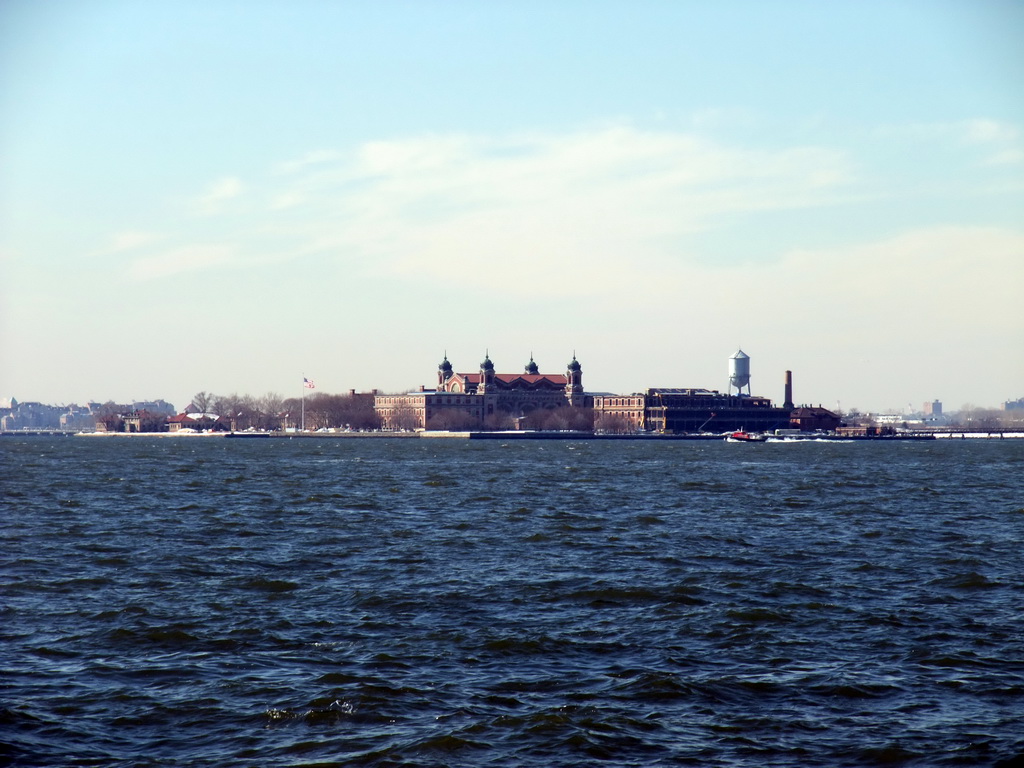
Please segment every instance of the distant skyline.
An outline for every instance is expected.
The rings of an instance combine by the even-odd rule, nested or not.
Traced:
[[[784,370],[793,370],[796,402],[894,412],[938,398],[952,411],[969,402],[986,408],[1024,396],[1024,7],[1013,0],[873,2],[431,2],[36,2],[9,0],[0,10],[0,397],[56,403],[165,399],[182,408],[195,392],[300,395],[304,375],[325,392],[431,386],[444,353],[459,371],[475,371],[487,351],[499,372],[520,372],[532,353],[543,373],[561,373],[575,352],[588,390],[631,392],[657,386],[727,387],[727,358],[740,347],[751,357],[752,391],[781,402]]]

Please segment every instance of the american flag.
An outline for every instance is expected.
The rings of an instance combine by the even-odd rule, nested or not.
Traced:
[[[314,389],[315,385],[313,381],[305,377],[304,376],[303,383],[305,388]]]

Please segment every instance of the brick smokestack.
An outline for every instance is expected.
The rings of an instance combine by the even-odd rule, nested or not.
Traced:
[[[785,391],[783,407],[784,409],[793,410],[794,406],[792,394],[792,372],[788,370],[785,373]]]

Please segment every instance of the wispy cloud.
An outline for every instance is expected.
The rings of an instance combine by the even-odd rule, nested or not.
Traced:
[[[907,140],[946,150],[953,147],[969,148],[975,153],[982,153],[980,160],[976,154],[973,161],[985,165],[1000,165],[1015,164],[1024,161],[1024,147],[1020,125],[987,118],[974,118],[959,121],[890,125],[878,128],[877,133],[881,138]]]
[[[223,204],[240,196],[245,191],[245,185],[237,177],[224,177],[210,184],[197,199],[198,208],[205,213],[214,213],[220,210]]]
[[[227,265],[232,259],[235,249],[229,246],[209,245],[193,245],[170,250],[136,260],[130,265],[129,273],[133,279],[141,281],[166,278],[187,273],[197,273],[216,267]]]
[[[1024,149],[1018,148],[1007,148],[995,152],[986,158],[986,164],[995,166],[1024,164]]]
[[[854,397],[883,402],[896,381],[910,397],[918,393],[946,391],[949,396],[947,375],[954,370],[961,385],[981,386],[982,378],[1002,379],[1003,386],[1019,379],[1024,345],[1024,317],[1019,310],[1018,296],[1024,280],[1024,232],[999,227],[938,226],[907,231],[892,237],[826,250],[792,252],[773,274],[765,274],[762,285],[796,298],[792,311],[773,317],[772,331],[792,341],[796,365],[810,372],[810,388],[829,392],[849,402]],[[771,306],[751,308],[760,315],[771,310]],[[899,405],[899,400],[888,400],[888,407]],[[865,370],[875,373],[865,381]]]
[[[967,138],[971,141],[979,143],[1001,142],[1008,142],[1017,140],[1019,136],[1019,131],[1015,126],[999,121],[988,119],[974,119],[961,124]]]
[[[780,259],[723,270],[708,264],[688,267],[689,282],[708,289],[688,297],[685,309],[668,308],[666,319],[681,311],[703,317],[721,314],[723,293],[740,298],[741,325],[748,325],[751,317],[771,318],[772,332],[810,345],[811,351],[848,337],[874,341],[900,337],[918,345],[947,344],[960,334],[976,336],[987,331],[1024,336],[1024,316],[1019,311],[1016,298],[1024,275],[1024,232],[994,227],[940,226],[914,229],[883,239],[869,239],[830,248],[788,250]],[[722,317],[718,324],[727,326],[732,320]]]
[[[681,236],[712,226],[716,219],[744,212],[815,207],[826,203],[852,179],[852,169],[844,153],[821,147],[796,147],[774,151],[731,148],[693,135],[618,127],[563,135],[526,135],[496,138],[465,136],[428,137],[365,144],[351,157],[318,164],[274,195],[274,208],[302,201],[320,216],[316,246],[364,259],[377,274],[516,293],[529,278],[532,290],[589,294],[621,290],[621,276],[612,268],[636,257],[652,262],[685,258],[677,246]],[[509,280],[495,279],[496,274],[523,276]]]
[[[983,146],[988,152],[983,162],[991,166],[1016,165],[1024,162],[1024,145],[1021,141],[1021,133],[1017,126],[1004,122],[988,119],[978,119],[965,122],[964,131],[967,142]]]
[[[1024,318],[1018,310],[1014,296],[1019,292],[1024,260],[1024,233],[1000,228],[984,227],[940,226],[913,230],[879,241],[855,244],[825,251],[794,251],[785,261],[788,282],[800,295],[824,297],[824,302],[842,302],[851,307],[869,296],[873,305],[894,310],[873,316],[881,333],[897,314],[902,319],[924,318],[933,323],[939,317],[947,319],[938,332],[952,332],[975,324],[986,327],[1024,328]],[[858,315],[851,311],[848,316],[855,319]]]
[[[563,134],[526,134],[492,137],[457,134],[365,143],[347,153],[321,149],[279,166],[265,187],[245,189],[239,179],[225,178],[210,186],[203,198],[210,206],[242,195],[263,201],[263,215],[240,224],[223,222],[202,237],[235,244],[247,255],[244,263],[227,246],[185,246],[136,262],[131,274],[143,279],[218,267],[259,266],[310,254],[342,266],[352,275],[453,290],[486,291],[493,296],[597,296],[646,301],[653,296],[672,296],[704,279],[718,280],[733,263],[746,262],[741,274],[732,276],[756,294],[758,280],[767,281],[777,290],[801,283],[803,275],[817,275],[825,286],[835,275],[822,273],[814,260],[829,264],[865,263],[861,275],[909,264],[920,267],[920,251],[888,244],[878,260],[870,248],[843,256],[817,252],[811,261],[783,238],[751,260],[736,257],[730,264],[714,264],[698,244],[703,233],[742,231],[754,218],[781,213],[806,213],[886,194],[864,179],[865,168],[848,152],[817,145],[757,148],[711,140],[698,134],[614,126]],[[996,147],[1016,136],[1012,127],[983,120],[927,128],[948,144],[978,140]],[[801,266],[790,274],[777,271],[787,251]],[[942,234],[962,246],[983,236],[972,229],[967,236]],[[750,231],[751,248],[760,246],[755,229]],[[928,241],[935,254],[949,247]],[[127,246],[133,233],[122,234]]]
[[[342,160],[343,156],[339,151],[324,149],[309,152],[297,159],[283,163],[279,166],[279,170],[284,173],[292,173],[313,167]]]
[[[110,246],[104,251],[108,253],[118,253],[135,250],[148,246],[160,239],[160,235],[152,232],[132,231],[123,231],[114,234],[111,238]]]

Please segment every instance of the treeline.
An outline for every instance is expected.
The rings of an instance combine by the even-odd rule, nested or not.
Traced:
[[[326,428],[362,430],[371,430],[380,428],[379,419],[373,407],[374,399],[372,394],[351,393],[347,394],[313,393],[303,398],[284,398],[272,392],[260,397],[234,394],[222,396],[200,391],[192,399],[192,408],[197,412],[215,414],[230,421],[235,430],[255,430],[268,431],[298,427],[303,423],[307,430]]]
[[[930,417],[925,426],[947,429],[980,430],[1002,430],[1021,429],[1024,425],[1024,410],[979,407],[968,403],[961,407],[958,411],[948,412],[938,417]],[[849,412],[838,412],[845,424],[852,426],[870,426],[882,423],[874,414],[863,414],[852,408]],[[920,417],[907,415],[906,420],[907,426],[913,426]],[[886,420],[885,424],[891,424],[892,420]],[[899,421],[896,426],[901,426]]]
[[[188,426],[198,429],[246,431],[272,431],[302,428],[310,432],[322,429],[379,430],[412,430],[421,426],[417,413],[411,408],[397,409],[383,425],[374,407],[374,394],[335,394],[316,392],[301,398],[284,398],[272,392],[259,397],[239,394],[222,395],[201,391],[195,394],[186,412],[195,421]],[[456,410],[434,417],[431,425],[433,429],[460,431],[483,429],[494,430],[529,430],[627,432],[636,431],[633,424],[617,414],[596,414],[592,408],[563,406],[555,408],[538,408],[521,416],[499,411],[482,420],[463,411]],[[97,422],[108,432],[126,432],[125,419],[130,417],[138,420],[131,429],[143,432],[164,432],[168,430],[168,413],[136,410],[108,402],[96,415]]]
[[[967,429],[1007,429],[1020,428],[1024,423],[1024,410],[1008,410],[980,407],[967,403],[949,419],[951,426]]]
[[[432,428],[441,430],[458,431],[468,431],[482,428],[495,431],[521,429],[527,430],[576,431],[592,431],[595,426],[595,415],[592,408],[562,406],[555,408],[537,408],[518,418],[509,413],[500,411],[486,417],[483,421],[470,414],[455,410],[449,413],[442,413],[431,420]],[[397,419],[392,420],[398,428],[412,428],[417,422],[415,414],[409,412],[404,422],[401,413],[397,414]]]
[[[465,431],[484,429],[494,431],[512,430],[555,431],[597,431],[605,433],[632,433],[637,431],[637,426],[629,419],[619,414],[606,414],[596,413],[593,408],[563,406],[554,408],[538,408],[518,417],[510,413],[499,411],[481,419],[465,411],[455,410],[440,413],[431,419],[431,428],[436,430]],[[385,425],[389,429],[414,430],[419,424],[418,417],[413,408],[396,408]]]
[[[121,404],[109,400],[105,403],[93,406],[91,415],[96,427],[108,432],[125,432],[124,416],[128,414],[135,413],[139,414],[139,431],[146,432],[160,432],[167,431],[167,418],[173,414],[173,408],[170,404],[163,401],[157,401],[164,407],[156,407],[151,410],[147,408],[138,409],[134,404]]]

